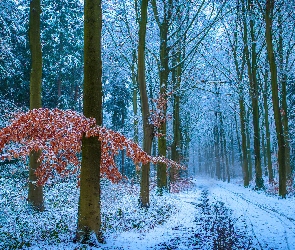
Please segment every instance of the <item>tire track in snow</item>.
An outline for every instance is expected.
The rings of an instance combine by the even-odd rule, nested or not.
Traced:
[[[248,220],[247,226],[248,225],[249,227],[249,223],[251,228],[250,230],[252,233],[253,234],[249,235],[251,239],[253,237],[256,241],[256,247],[257,245],[259,246],[261,250],[265,250],[264,249],[257,236],[255,233],[254,228],[254,226],[249,216],[246,215],[246,217]],[[213,193],[209,190],[212,188],[212,182],[210,185],[202,183],[203,184],[195,184],[195,188],[201,190],[202,193],[206,192]],[[197,207],[198,207],[199,203],[191,202],[189,203],[193,205]],[[233,198],[234,197],[230,197],[231,199],[236,201],[238,204],[239,202],[238,200]],[[216,199],[217,197],[215,195],[214,200],[215,198],[217,202],[218,201],[220,201],[220,199]],[[241,216],[236,218],[238,221],[241,217]],[[249,248],[244,248],[247,249],[251,249]],[[233,209],[229,207],[231,210]],[[251,247],[250,244],[249,247]],[[211,202],[212,204],[212,201]],[[245,214],[244,215],[245,217]]]
[[[250,223],[252,235],[250,236],[253,236],[257,242],[257,243],[259,246],[261,250],[265,250],[264,249],[256,234],[254,230],[254,226],[251,219],[247,214],[248,213],[244,214],[248,220],[249,225]],[[238,203],[239,203],[238,199],[234,199],[232,196],[231,199],[237,202]],[[245,209],[246,212],[248,212],[248,209]]]
[[[240,194],[232,191],[218,184],[216,184],[218,187],[223,189],[237,197],[243,200],[249,204],[253,205],[258,208],[268,213],[270,213],[276,217],[281,223],[283,225],[284,231],[284,237],[287,245],[287,249],[289,250],[294,248],[290,248],[288,234],[286,228],[287,228],[290,230],[291,234],[295,235],[295,231],[292,231],[295,229],[295,219],[288,216],[276,210],[277,209],[267,207],[261,204],[256,203],[244,197]],[[290,224],[292,224],[292,226],[293,230],[290,228]],[[251,222],[252,226],[254,225]],[[258,238],[256,237],[255,237],[256,239]],[[248,217],[250,220],[249,216]]]

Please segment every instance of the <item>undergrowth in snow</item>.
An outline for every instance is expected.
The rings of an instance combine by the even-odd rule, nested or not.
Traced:
[[[61,243],[68,245],[69,249],[84,246],[72,243],[76,228],[79,192],[76,178],[62,179],[44,187],[44,195],[46,211],[39,213],[30,209],[26,200],[28,187],[27,181],[28,169],[20,163],[17,165],[10,164],[0,166],[0,249],[12,249],[33,248],[37,246],[52,247],[56,246]],[[168,193],[161,196],[157,196],[155,190],[151,190],[151,203],[149,209],[141,209],[138,204],[139,188],[138,184],[123,183],[113,184],[110,181],[103,179],[101,185],[102,195],[101,200],[102,228],[103,232],[106,236],[111,233],[115,233],[130,231],[145,232],[166,221],[177,212],[175,201]]]
[[[139,191],[139,185],[125,180],[116,185],[105,179],[101,180],[101,200],[102,230],[106,240],[106,244],[101,244],[96,248],[73,242],[76,228],[79,193],[76,176],[66,179],[59,179],[49,184],[44,187],[45,211],[41,213],[36,212],[29,208],[27,201],[28,182],[28,170],[21,161],[13,164],[0,164],[0,249],[101,249],[105,250],[122,249],[151,249],[155,250],[176,249],[295,249],[295,229],[293,208],[295,203],[294,198],[282,199],[270,191],[268,185],[264,191],[255,191],[253,185],[249,188],[244,188],[243,183],[237,180],[228,183],[200,177],[192,180],[183,180],[170,187],[173,192],[158,196],[156,192],[155,183],[151,183],[150,208],[146,209],[140,208],[138,203]]]
[[[146,209],[139,208],[139,184],[131,185],[128,183],[121,183],[118,185],[111,184],[108,180],[104,180],[102,183],[103,188],[102,193],[102,229],[107,233],[117,231],[115,232],[120,232],[136,230],[138,232],[143,232],[153,228],[157,225],[162,224],[171,216],[176,212],[175,200],[167,193],[162,196],[157,196],[154,188],[152,191],[150,199],[150,207]]]

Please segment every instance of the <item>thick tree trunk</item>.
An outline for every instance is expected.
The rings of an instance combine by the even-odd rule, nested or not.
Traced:
[[[100,228],[101,226],[100,203],[100,173],[101,151],[101,144],[97,137],[86,138],[85,135],[82,140],[82,159],[80,179],[80,196],[78,214],[78,222],[76,238],[79,242],[90,243],[94,235],[99,242],[103,242],[103,240]],[[102,19],[101,0],[85,0],[84,5],[84,80],[83,103],[83,112],[86,117],[91,117],[95,118],[98,125],[102,125],[102,84],[101,80],[102,74],[101,49],[101,39]]]
[[[271,75],[272,97],[275,122],[277,138],[278,142],[278,153],[279,175],[279,195],[285,198],[287,193],[286,186],[286,168],[285,149],[286,145],[285,142],[284,131],[282,121],[280,106],[279,102],[278,87],[277,72],[277,68],[273,46],[272,29],[272,18],[274,6],[274,0],[266,0],[266,11],[265,15],[266,31],[266,40],[269,63]]]
[[[37,109],[42,107],[41,100],[41,93],[42,71],[42,56],[40,36],[40,17],[41,11],[40,0],[32,0],[30,3],[30,9],[29,32],[29,37],[31,56],[31,62],[30,87],[30,109]],[[36,169],[39,167],[40,163],[37,161],[39,157],[41,152],[36,152],[34,151],[30,153],[30,165],[29,182],[28,201],[36,211],[44,211],[43,192],[43,186],[36,186],[35,181],[36,183],[37,178],[35,174]]]
[[[140,95],[143,124],[144,139],[143,140],[143,149],[146,153],[151,154],[152,141],[154,136],[154,129],[153,125],[149,123],[150,112],[146,85],[145,68],[145,48],[146,34],[147,14],[148,0],[142,0],[141,5],[141,14],[139,31],[138,54],[138,79]],[[149,184],[150,164],[148,163],[142,166],[141,178],[140,197],[140,202],[142,207],[149,207]]]

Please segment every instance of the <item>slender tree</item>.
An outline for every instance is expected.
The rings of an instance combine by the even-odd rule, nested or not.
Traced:
[[[279,68],[278,66],[279,71],[278,80],[279,78],[281,89],[281,99],[282,105],[281,103],[282,113],[281,111],[285,140],[285,156],[286,172],[287,178],[291,179],[290,153],[290,145],[289,140],[290,142],[289,127],[289,120],[288,113],[289,115],[287,100],[287,78],[288,80],[287,72],[286,67],[287,69],[287,65],[284,65],[284,53],[284,41],[283,22],[282,9],[278,10],[278,35],[279,33],[278,40],[278,62]]]
[[[269,80],[268,75],[268,67],[266,67],[264,77],[264,85],[263,96],[264,116],[265,133],[266,139],[266,152],[265,152],[267,160],[267,166],[268,172],[269,182],[272,182],[274,178],[272,165],[271,156],[271,143],[270,139],[271,139],[269,124],[269,116],[268,97],[268,88],[269,90],[268,83],[269,83],[268,80]]]
[[[143,125],[144,138],[143,139],[143,150],[150,155],[151,151],[152,142],[154,135],[154,130],[153,126],[149,121],[150,116],[150,112],[147,92],[145,70],[145,54],[146,34],[147,16],[148,0],[142,0],[141,5],[139,29],[138,54],[138,80],[140,96],[141,106]],[[140,202],[142,207],[149,207],[149,181],[150,167],[150,163],[142,165],[141,177],[140,198]]]
[[[42,70],[42,54],[40,36],[40,19],[41,9],[40,0],[32,0],[30,3],[29,33],[29,37],[31,56],[31,63],[30,86],[30,109],[34,109],[41,108],[41,92]],[[43,193],[43,186],[36,186],[37,178],[35,174],[36,169],[39,167],[40,163],[38,161],[41,151],[32,151],[30,154],[29,186],[28,197],[28,201],[32,206],[35,210],[42,211],[44,210]]]
[[[101,224],[100,205],[100,173],[101,151],[101,144],[97,137],[92,137],[86,138],[84,134],[82,141],[82,158],[80,180],[80,196],[78,214],[78,221],[76,239],[81,242],[89,243],[91,239],[93,234],[99,242],[103,241],[102,235],[100,229]],[[102,125],[102,81],[101,40],[102,18],[101,0],[84,0],[84,80],[83,103],[83,112],[86,117],[92,117],[96,119],[96,125]]]
[[[160,95],[166,99],[167,98],[166,94],[168,82],[169,72],[170,74],[169,63],[169,53],[170,49],[168,46],[168,33],[171,22],[172,11],[173,1],[171,0],[165,1],[163,7],[163,17],[161,21],[159,15],[156,0],[151,1],[154,13],[154,17],[159,28],[160,32],[160,63],[159,67],[160,91]],[[167,179],[166,166],[161,163],[157,165],[157,182],[158,192],[162,195],[163,190],[167,189]],[[161,125],[159,129],[159,133],[164,135],[159,137],[158,142],[158,147],[159,155],[166,157],[167,146],[166,141],[166,120],[164,120]],[[166,115],[167,105],[165,105],[163,112],[164,118]]]
[[[247,0],[247,13],[245,7],[243,7],[244,17],[244,37],[243,35],[244,42],[246,59],[248,71],[248,76],[250,84],[250,93],[252,104],[253,119],[254,135],[254,146],[255,168],[255,172],[256,176],[255,181],[257,189],[263,189],[264,185],[262,177],[261,159],[260,146],[260,138],[259,115],[259,90],[257,76],[257,56],[256,45],[255,24],[253,16],[254,16],[253,7],[253,0]],[[248,30],[247,25],[246,14],[249,14],[251,16],[250,21],[250,40],[248,37]],[[251,46],[248,45],[249,41],[251,41]]]
[[[246,124],[247,120],[246,117],[245,98],[243,88],[243,81],[244,69],[246,62],[246,51],[245,46],[242,52],[242,60],[239,64],[238,55],[238,28],[241,23],[241,18],[240,7],[238,3],[237,7],[237,17],[235,26],[235,30],[233,36],[233,42],[231,46],[233,51],[233,56],[235,68],[237,76],[238,85],[239,99],[239,103],[240,115],[239,113],[240,121],[241,132],[242,164],[242,168],[244,184],[244,188],[249,186],[249,173],[247,147],[247,133]]]
[[[266,0],[265,18],[266,28],[265,33],[269,63],[271,75],[272,97],[274,117],[275,119],[276,132],[278,144],[278,153],[279,175],[279,195],[285,198],[287,193],[286,188],[286,171],[285,148],[286,146],[285,141],[284,132],[280,107],[279,101],[278,86],[278,78],[276,61],[273,46],[273,42],[272,27],[274,4],[274,0]]]

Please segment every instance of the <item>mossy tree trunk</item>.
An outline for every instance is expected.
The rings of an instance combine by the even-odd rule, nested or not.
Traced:
[[[41,93],[42,71],[42,54],[40,36],[40,19],[41,9],[40,0],[32,0],[30,3],[29,33],[29,39],[31,55],[31,62],[30,85],[30,109],[37,109],[42,107],[41,100]],[[44,211],[43,192],[43,186],[36,186],[37,176],[36,178],[35,172],[39,165],[38,159],[41,153],[40,151],[37,152],[33,151],[30,154],[29,186],[28,197],[28,201],[36,211]]]
[[[150,112],[147,92],[145,70],[145,50],[146,36],[147,16],[148,0],[142,0],[141,5],[141,11],[139,29],[138,55],[138,80],[140,95],[141,107],[143,123],[143,130],[144,134],[143,143],[143,150],[150,155],[151,153],[152,142],[154,135],[154,129],[153,125],[149,123]],[[140,198],[140,205],[143,207],[149,207],[149,186],[150,164],[148,163],[143,165],[142,166],[141,175]]]
[[[82,159],[80,179],[80,194],[78,214],[78,222],[76,238],[79,241],[85,243],[94,243],[96,242],[91,242],[94,236],[101,243],[103,240],[100,229],[101,225],[100,204],[100,173],[101,151],[101,144],[96,137],[87,138],[84,136],[82,140]],[[101,0],[84,0],[84,79],[83,102],[83,112],[86,117],[91,117],[95,118],[98,125],[102,125],[102,84],[101,80],[102,74],[101,49],[101,37],[102,19]]]
[[[280,106],[279,100],[278,87],[278,78],[276,61],[273,47],[272,26],[272,22],[274,6],[274,0],[266,0],[265,22],[266,24],[266,35],[265,33],[266,40],[267,50],[271,75],[272,96],[273,108],[276,130],[278,145],[278,153],[279,175],[279,195],[285,198],[287,193],[286,188],[286,167],[285,150],[286,148],[284,132],[282,121]]]

